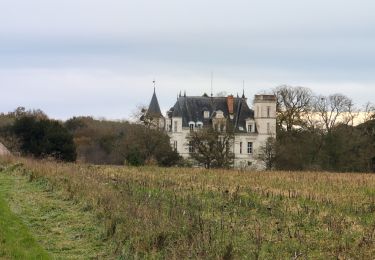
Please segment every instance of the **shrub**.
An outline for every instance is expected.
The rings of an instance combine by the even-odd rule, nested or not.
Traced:
[[[22,154],[31,155],[38,158],[42,158],[47,156],[51,156],[59,160],[68,161],[76,161],[76,155],[75,146],[73,141],[73,137],[61,123],[57,121],[46,119],[38,119],[33,116],[24,116],[15,120],[14,124],[11,128],[11,131],[21,140],[21,147],[20,147]]]

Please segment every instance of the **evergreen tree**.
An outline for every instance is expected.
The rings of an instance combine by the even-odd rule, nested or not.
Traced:
[[[33,116],[23,116],[16,119],[12,128],[13,133],[18,137],[21,143],[20,147],[23,154],[30,155],[40,158],[51,156],[59,160],[68,161],[76,161],[76,156],[75,145],[73,141],[73,136],[68,131],[60,122],[48,119],[39,119]]]

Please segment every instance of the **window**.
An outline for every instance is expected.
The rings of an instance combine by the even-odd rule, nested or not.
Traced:
[[[177,141],[174,141],[173,146],[174,150],[177,151]]]
[[[207,119],[210,117],[210,112],[208,111],[204,111],[203,115],[204,113],[204,118]]]
[[[193,142],[191,141],[189,141],[189,153],[194,153],[194,149]]]
[[[270,111],[271,107],[269,106],[267,106],[267,116],[269,119],[270,115]]]
[[[240,154],[242,154],[242,142],[240,142]]]
[[[252,154],[253,152],[253,143],[252,142],[248,142],[247,150],[248,154]]]
[[[270,123],[267,123],[267,134],[270,134]]]
[[[252,132],[252,125],[250,123],[248,126],[248,132]]]
[[[178,122],[176,121],[174,121],[174,132],[177,132],[178,126]]]
[[[198,129],[201,129],[203,127],[203,123],[201,122],[197,122],[197,124],[196,124]]]

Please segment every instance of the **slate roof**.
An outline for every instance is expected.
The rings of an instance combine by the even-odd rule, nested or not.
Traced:
[[[147,112],[147,116],[160,117],[162,117],[162,115],[160,107],[158,101],[155,90],[155,88],[154,87],[154,92],[150,103]]]
[[[182,127],[188,127],[190,121],[196,122],[200,121],[205,125],[209,125],[212,119],[215,115],[217,110],[221,110],[224,115],[235,128],[236,131],[241,131],[245,131],[246,127],[246,119],[250,118],[254,119],[254,111],[249,108],[246,101],[246,98],[242,97],[243,98],[235,97],[233,98],[234,104],[234,110],[233,119],[230,119],[226,97],[209,97],[206,95],[201,96],[180,96],[174,106],[170,109],[168,113],[168,117],[182,117]],[[205,120],[203,111],[210,111],[210,118],[206,119]],[[244,129],[240,130],[240,127]]]

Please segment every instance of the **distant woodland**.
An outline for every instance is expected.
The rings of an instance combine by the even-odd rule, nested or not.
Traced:
[[[14,153],[39,158],[51,158],[64,161],[76,161],[84,163],[99,164],[107,164],[122,165],[126,164],[138,166],[148,164],[164,166],[176,165],[180,158],[177,153],[173,151],[169,144],[169,137],[164,133],[139,124],[132,123],[101,120],[97,120],[90,117],[75,117],[63,122],[50,119],[41,110],[31,110],[27,111],[21,107],[10,113],[0,115],[0,141]]]
[[[375,107],[369,103],[362,107],[356,107],[350,98],[340,94],[336,94],[328,96],[316,95],[311,90],[302,87],[280,86],[272,91],[277,95],[277,138],[270,138],[264,146],[258,151],[260,160],[264,161],[268,169],[289,170],[312,170],[373,172],[375,168]],[[51,119],[41,110],[29,110],[19,107],[15,111],[0,115],[0,140],[12,153],[39,158],[51,158],[63,161],[75,161],[94,164],[135,165],[184,166],[189,165],[170,147],[168,135],[161,131],[155,130],[138,122],[98,120],[91,117],[74,117],[64,122]]]

